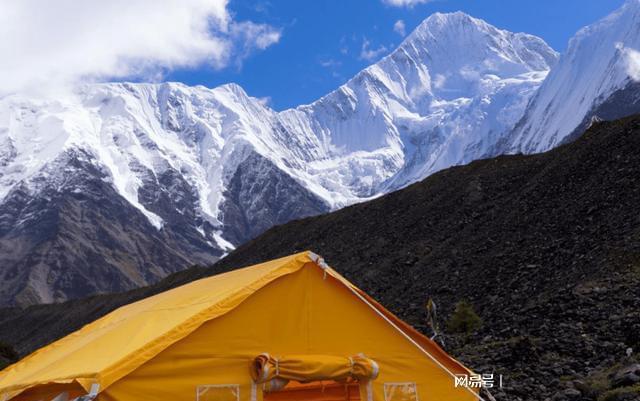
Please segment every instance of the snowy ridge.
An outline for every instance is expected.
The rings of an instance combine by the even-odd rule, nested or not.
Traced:
[[[640,5],[640,0],[628,0],[619,10],[596,23],[580,30],[570,42],[567,51],[560,59],[538,91],[522,121],[509,139],[506,151],[532,153],[544,151],[558,145],[580,125],[590,112],[614,93],[625,88],[633,80],[640,80]]]
[[[504,31],[462,13],[435,14],[424,21],[394,52],[355,76],[342,87],[311,104],[278,113],[268,108],[233,83],[212,89],[174,84],[134,84],[124,83],[85,85],[67,96],[53,100],[29,98],[17,95],[0,98],[0,143],[6,143],[1,159],[0,198],[6,197],[19,182],[36,190],[35,182],[42,182],[48,164],[69,149],[81,149],[93,155],[119,194],[144,214],[158,230],[164,225],[163,218],[140,201],[140,188],[171,170],[192,187],[200,222],[193,225],[220,249],[229,249],[223,210],[229,185],[241,164],[256,153],[292,179],[331,209],[358,202],[415,182],[440,169],[474,160],[493,150],[521,118],[527,103],[558,57],[539,37]]]
[[[502,139],[521,117],[528,101],[555,62],[558,55],[540,39],[529,35],[512,33],[495,28],[485,22],[459,12],[451,14],[435,14],[427,19],[392,53],[360,73],[340,88],[312,104],[281,113],[284,125],[292,132],[309,131],[308,138],[315,134],[324,153],[344,166],[322,174],[324,185],[346,187],[349,191],[345,199],[364,198],[399,188],[444,168],[476,159]]]

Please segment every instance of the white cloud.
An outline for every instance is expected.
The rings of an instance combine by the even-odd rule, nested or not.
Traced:
[[[339,61],[334,59],[328,58],[330,59],[322,59],[320,60],[320,64],[322,67],[329,68],[337,68],[341,66],[343,64]]]
[[[269,25],[235,21],[227,9],[227,0],[57,0],[53,1],[21,0],[3,2],[0,15],[0,93],[26,90],[53,82],[58,85],[84,80],[101,80],[117,78],[156,78],[168,70],[205,64],[217,69],[223,68],[275,43],[280,39],[281,31]]]
[[[636,50],[629,48],[625,48],[626,60],[626,64],[627,72],[631,78],[635,81],[640,81],[640,52]]]
[[[368,61],[374,61],[380,57],[383,54],[387,52],[387,48],[383,45],[379,47],[374,49],[370,48],[371,44],[367,38],[364,38],[362,44],[360,55],[360,59]]]
[[[425,4],[434,0],[382,0],[383,3],[391,6],[398,7],[413,7],[416,5],[421,4]]]
[[[404,37],[406,34],[406,29],[405,22],[402,20],[397,20],[394,24],[393,28],[394,32],[395,32]]]
[[[445,75],[441,74],[436,74],[433,80],[433,84],[434,88],[438,89],[442,89],[444,86],[447,80],[447,78]]]
[[[268,96],[263,97],[257,98],[258,101],[263,107],[270,108],[272,104],[272,97]]]
[[[279,42],[281,35],[281,31],[271,26],[264,24],[259,24],[249,21],[232,23],[229,31],[231,40],[237,49],[236,64],[240,64],[244,59],[257,50],[263,50],[272,45]]]
[[[320,65],[325,68],[329,71],[332,77],[340,79],[343,79],[342,73],[341,75],[340,70],[343,63],[338,60],[330,58],[321,58],[319,61]]]
[[[349,48],[347,42],[347,38],[346,36],[342,36],[340,40],[340,48],[339,50],[341,54],[345,55],[349,53]]]

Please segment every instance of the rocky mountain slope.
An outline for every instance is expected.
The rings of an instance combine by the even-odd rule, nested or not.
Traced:
[[[22,355],[73,330],[116,307],[194,279],[310,248],[325,257],[329,264],[417,328],[431,335],[426,325],[425,301],[430,297],[437,302],[446,348],[479,372],[502,374],[505,387],[493,392],[500,400],[597,399],[614,386],[607,374],[635,360],[640,350],[640,202],[640,116],[614,122],[597,123],[575,142],[541,154],[498,157],[444,170],[404,189],[373,200],[321,216],[294,221],[272,229],[240,247],[212,267],[186,270],[168,277],[157,285],[121,294],[106,295],[54,305],[33,306],[26,309],[4,309],[0,314],[0,341],[12,343]],[[483,320],[483,327],[468,336],[448,333],[445,324],[456,302],[466,299]],[[618,392],[632,391],[623,386]]]
[[[270,227],[300,217],[318,214],[395,190],[450,165],[469,162],[490,151],[510,131],[523,114],[525,106],[558,56],[538,37],[504,31],[462,13],[436,14],[425,20],[394,52],[355,76],[343,86],[314,103],[277,113],[233,83],[212,89],[174,84],[87,84],[54,97],[17,94],[0,98],[0,227],[0,305],[59,301],[94,293],[117,291],[155,282],[167,274],[194,264],[209,263]]]
[[[5,302],[13,301],[18,304],[29,304],[64,299],[66,295],[87,296],[111,288],[121,291],[154,282],[190,264],[211,262],[215,260],[209,252],[209,245],[184,223],[187,217],[170,222],[161,230],[157,230],[142,213],[132,206],[110,186],[106,174],[95,166],[92,155],[78,150],[65,152],[50,168],[59,179],[51,180],[46,178],[38,181],[37,197],[33,197],[33,189],[23,185],[16,186],[4,200],[0,217],[0,252],[2,283],[0,297]],[[158,199],[158,204],[171,202],[170,198],[189,194],[189,189],[176,186],[172,195],[163,194],[166,199]]]
[[[581,29],[571,40],[567,50],[554,67],[532,100],[524,116],[506,142],[506,146],[498,151],[533,153],[544,151],[574,138],[583,132],[594,120],[619,118],[640,112],[640,103],[638,99],[638,81],[640,81],[640,0],[627,0],[623,7],[594,24]]]

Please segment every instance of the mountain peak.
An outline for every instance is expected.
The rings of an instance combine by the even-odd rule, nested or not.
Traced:
[[[574,37],[570,40],[569,45],[568,53],[586,38],[596,35],[603,35],[603,39],[607,40],[611,36],[616,34],[620,36],[622,32],[629,32],[635,29],[640,22],[640,0],[627,0],[622,6],[607,16],[592,24],[584,27],[578,31]],[[632,34],[624,38],[619,36],[616,40],[632,39],[638,35]]]
[[[236,83],[230,82],[232,83],[226,83],[215,88],[218,89],[230,92],[243,97],[248,97],[248,95],[244,89],[244,88],[239,85]]]
[[[534,71],[547,71],[557,60],[558,54],[541,39],[535,36],[521,33],[514,33],[497,28],[483,20],[475,18],[463,12],[458,11],[451,13],[435,13],[428,17],[407,37],[398,50],[400,53],[415,52],[422,54],[417,58],[429,61],[432,68],[436,66],[441,74],[448,75],[456,73],[462,69],[477,71],[481,76],[487,73],[502,76],[513,76]]]
[[[485,22],[479,19],[473,17],[461,11],[455,11],[457,12],[444,13],[438,12],[434,13],[428,17],[423,21],[423,24],[431,25],[436,24],[449,24],[470,23],[478,25],[479,24],[486,24]]]
[[[445,13],[436,12],[425,19],[414,31],[409,37],[414,36],[420,36],[431,33],[433,35],[438,35],[445,30],[450,31],[458,31],[462,28],[467,31],[469,27],[475,28],[476,30],[485,31],[491,28],[498,30],[484,21],[473,17],[461,11],[455,11],[457,12]]]

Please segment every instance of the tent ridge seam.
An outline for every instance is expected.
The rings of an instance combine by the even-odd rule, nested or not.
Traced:
[[[236,306],[240,304],[256,291],[273,281],[281,277],[292,273],[303,267],[304,262],[296,269],[291,269],[296,262],[300,263],[303,261],[293,260],[273,270],[251,283],[216,303],[193,315],[164,334],[164,336],[158,337],[141,349],[136,351],[135,357],[129,360],[133,352],[127,355],[103,370],[103,376],[108,376],[121,369],[117,366],[121,364],[128,365],[137,365],[127,372],[129,373],[133,371],[150,358],[143,358],[144,354],[151,353],[153,357],[190,334],[203,324],[209,321],[219,317],[231,311],[231,309],[210,318],[203,317],[215,309],[239,295],[241,298]],[[185,329],[186,325],[185,335],[157,350],[155,348],[162,344],[163,337],[170,337],[180,333]],[[117,381],[123,376],[114,379],[111,383],[107,383],[103,385],[101,391]],[[246,292],[247,288],[253,288],[258,285],[255,289],[244,296],[241,295]],[[138,364],[136,362],[142,359],[142,363]],[[189,328],[192,325],[196,326],[189,330]]]

